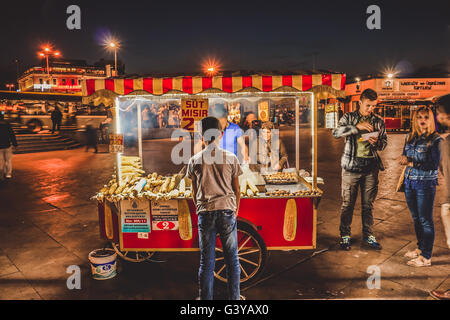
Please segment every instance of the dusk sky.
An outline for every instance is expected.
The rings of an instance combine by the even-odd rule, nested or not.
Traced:
[[[449,0],[437,1],[299,1],[176,1],[80,1],[49,0],[32,2],[10,1],[2,4],[0,27],[2,31],[2,47],[0,51],[0,84],[15,80],[16,69],[15,58],[20,59],[20,70],[39,63],[37,53],[41,44],[49,42],[62,52],[64,58],[86,60],[91,64],[102,58],[113,59],[113,55],[102,47],[102,38],[108,34],[114,35],[122,42],[118,57],[125,62],[127,74],[166,73],[188,73],[201,71],[201,62],[208,57],[215,58],[220,61],[224,70],[256,70],[260,71],[311,70],[313,65],[313,53],[317,52],[317,69],[348,73],[353,76],[379,72],[389,66],[403,65],[412,72],[422,67],[430,67],[441,64],[448,71],[450,52],[450,4]],[[75,3],[81,7],[81,30],[69,31],[66,26],[66,7]],[[381,30],[367,30],[367,6],[377,4],[381,9]]]

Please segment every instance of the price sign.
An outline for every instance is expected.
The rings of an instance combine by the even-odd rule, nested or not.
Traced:
[[[124,151],[124,145],[123,143],[124,139],[123,134],[110,134],[110,142],[109,149],[110,153],[123,153]]]
[[[155,231],[166,231],[177,230],[179,229],[178,214],[178,200],[170,200],[166,201],[151,201],[152,219],[152,229]]]
[[[183,129],[193,133],[196,129],[195,125],[203,118],[208,117],[208,113],[209,103],[208,99],[182,99],[182,114],[181,125]]]

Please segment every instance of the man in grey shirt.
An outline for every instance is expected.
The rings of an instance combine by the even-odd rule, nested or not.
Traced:
[[[243,174],[237,157],[232,153],[220,148],[219,143],[223,133],[219,120],[209,116],[201,121],[202,138],[206,148],[190,159],[187,169],[187,176],[192,180],[193,198],[198,215],[200,258],[199,280],[200,290],[200,300],[213,300],[214,271],[215,259],[216,235],[219,234],[222,244],[224,257],[227,268],[228,299],[233,300],[240,300],[240,265],[237,246],[237,217],[239,209],[240,195],[239,176]]]

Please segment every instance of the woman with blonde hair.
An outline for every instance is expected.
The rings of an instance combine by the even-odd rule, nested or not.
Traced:
[[[435,236],[433,217],[433,210],[436,191],[436,187],[438,183],[438,172],[441,155],[440,145],[442,139],[437,133],[435,129],[434,115],[431,109],[427,107],[421,107],[413,114],[412,126],[412,130],[406,138],[403,154],[400,158],[400,164],[407,165],[404,182],[405,192],[405,197],[414,222],[415,231],[418,242],[418,248],[413,251],[408,252],[405,256],[411,259],[407,264],[416,267],[422,267],[431,266],[431,260]]]

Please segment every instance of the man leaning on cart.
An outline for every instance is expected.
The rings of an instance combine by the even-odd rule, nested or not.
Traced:
[[[342,250],[351,250],[351,226],[354,208],[359,188],[361,189],[362,209],[363,243],[372,249],[381,250],[381,246],[377,241],[372,232],[373,220],[373,204],[378,191],[378,173],[385,170],[377,151],[385,150],[387,143],[387,138],[384,120],[373,112],[377,105],[378,95],[374,90],[366,89],[361,95],[357,111],[346,113],[339,122],[339,127],[333,130],[333,137],[338,138],[345,137],[346,141],[343,156],[341,161],[342,171],[342,201],[340,232],[341,237],[340,244]],[[367,136],[368,132],[374,134]]]

